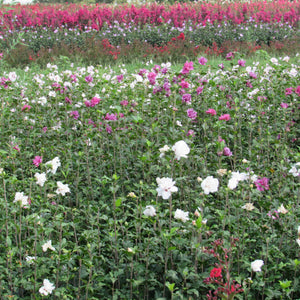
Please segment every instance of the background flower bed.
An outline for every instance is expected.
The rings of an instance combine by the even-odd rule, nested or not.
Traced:
[[[47,6],[43,5],[2,7],[0,21],[2,32],[0,36],[0,52],[8,53],[5,58],[10,66],[24,66],[34,61],[42,65],[61,56],[75,57],[89,64],[99,64],[113,63],[117,60],[126,63],[133,59],[144,60],[155,59],[159,62],[176,60],[181,63],[187,59],[195,59],[201,53],[212,56],[221,56],[225,57],[226,53],[237,51],[246,55],[251,55],[259,48],[278,55],[293,55],[297,52],[299,43],[299,2],[280,1],[275,4],[268,2],[215,4],[207,3],[196,3],[169,5],[160,5],[156,4],[135,6],[124,5],[115,7],[102,5],[95,6],[65,5]]]
[[[272,59],[265,54],[267,64],[251,64],[227,52],[227,59],[217,68],[205,67],[209,63],[204,56],[198,61],[184,63],[180,71],[172,71],[169,64],[148,66],[129,75],[124,65],[117,72],[93,66],[81,68],[70,65],[62,70],[51,64],[41,74],[28,68],[18,74],[7,72],[1,75],[1,194],[1,240],[5,241],[1,246],[1,296],[27,299],[40,297],[47,290],[52,297],[74,299],[154,299],[163,298],[188,299],[205,299],[205,295],[221,287],[221,278],[234,290],[241,299],[275,299],[281,297],[295,299],[299,297],[299,200],[299,133],[299,62],[291,64],[288,57],[280,60]],[[188,148],[176,146],[178,141],[184,141]],[[171,192],[163,195],[164,188]]]

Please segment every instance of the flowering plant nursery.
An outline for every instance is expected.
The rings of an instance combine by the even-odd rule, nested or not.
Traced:
[[[299,274],[300,270],[300,154],[299,150],[300,56],[287,42],[297,39],[299,2],[278,1],[278,9],[274,13],[274,2],[218,4],[200,3],[142,6],[107,6],[51,5],[14,6],[8,11],[1,7],[0,60],[0,206],[2,213],[0,217],[0,299],[296,299],[300,298]],[[279,27],[288,33],[281,41],[286,44],[276,55],[258,48],[250,55],[234,49],[215,56],[210,52],[188,50],[199,42],[183,22],[213,21],[210,28],[218,28],[218,20],[226,17],[233,27],[269,24],[285,20]],[[128,41],[120,44],[114,26],[129,31],[131,26],[136,26],[136,42],[144,34],[157,30],[164,23],[174,26],[174,34],[148,35],[153,38],[153,47],[178,47],[186,53],[177,53],[178,59],[161,61],[166,56],[157,56],[157,61],[145,57],[132,63],[123,64],[120,45],[131,45]],[[106,50],[93,57],[95,64],[88,64],[84,56],[90,52],[76,52],[75,56],[62,55],[62,35],[70,47],[88,40],[76,38],[94,31],[93,42],[101,44]],[[45,36],[35,39],[43,25]],[[182,19],[171,18],[175,11]],[[273,35],[279,23],[268,32]],[[220,28],[226,28],[225,22],[220,22]]]

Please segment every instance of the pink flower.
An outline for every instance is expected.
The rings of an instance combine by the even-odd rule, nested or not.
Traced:
[[[206,112],[206,114],[211,114],[212,116],[216,115],[216,111],[215,110],[210,108],[210,110],[209,108]]]
[[[231,119],[231,118],[229,114],[223,114],[225,115],[221,115],[219,118],[219,120],[223,120],[227,121]]]
[[[269,179],[265,177],[264,177],[260,179],[259,179],[254,182],[256,186],[257,190],[261,191],[268,190],[269,190],[269,187],[268,183]]]
[[[42,157],[38,156],[34,156],[36,157],[33,159],[33,163],[36,167],[40,167],[39,166],[42,162]]]
[[[47,127],[43,127],[42,129],[44,133],[46,133],[48,129]]]
[[[288,104],[287,103],[283,103],[283,102],[279,105],[283,108],[288,108]]]
[[[244,67],[245,67],[245,65],[246,61],[244,60],[238,60],[238,62],[239,66]]]
[[[295,93],[300,97],[300,85],[295,88]]]
[[[223,151],[223,155],[226,156],[232,156],[232,153],[228,147],[224,147]]]
[[[187,114],[190,119],[195,120],[197,117],[197,112],[192,108],[191,108],[187,110]]]
[[[85,81],[88,83],[94,82],[93,81],[93,77],[90,75],[89,75],[85,77]]]
[[[90,102],[91,103],[91,107],[93,107],[98,104],[100,104],[98,103],[102,100],[100,98],[94,97],[93,97]]]
[[[124,77],[123,74],[119,75],[118,74],[117,79],[119,83],[123,80]]]
[[[199,86],[196,91],[197,93],[197,95],[201,94],[203,90],[203,86]]]
[[[291,87],[287,88],[286,89],[285,95],[291,95],[293,92],[293,88]]]
[[[183,94],[182,99],[182,103],[192,104],[191,103],[191,95],[189,94]]]
[[[255,79],[257,78],[257,75],[253,72],[249,72],[249,76]]]
[[[184,65],[184,66],[181,72],[183,74],[187,74],[192,70],[194,69],[193,64],[193,62],[186,62]]]
[[[219,68],[223,70],[224,68],[224,64],[222,63],[218,65]]]
[[[189,83],[184,80],[183,80],[178,84],[184,89],[185,88],[189,88]]]
[[[79,117],[79,112],[77,111],[72,111],[70,114],[71,118],[73,116],[74,119],[78,119]]]
[[[18,145],[16,145],[12,148],[15,150],[19,152],[20,152],[20,149]]]
[[[203,65],[207,65],[206,64],[208,60],[204,57],[200,57],[198,60],[199,64]]]
[[[26,105],[23,106],[21,110],[24,111],[25,110],[29,111],[31,108],[31,106],[26,104]]]
[[[234,57],[234,53],[232,52],[230,52],[226,54],[226,60],[232,60]]]
[[[127,106],[129,102],[127,100],[123,100],[119,103],[123,106]]]
[[[194,137],[195,135],[195,134],[194,130],[188,130],[187,134],[186,135],[186,136],[190,136]]]
[[[117,119],[117,115],[113,114],[114,113],[111,114],[107,113],[104,119],[107,120],[112,121],[116,121]]]
[[[150,84],[153,85],[155,84],[155,81],[157,74],[153,72],[149,72],[147,76]]]

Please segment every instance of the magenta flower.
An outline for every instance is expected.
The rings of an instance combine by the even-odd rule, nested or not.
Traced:
[[[150,84],[153,85],[155,84],[155,81],[157,74],[153,72],[149,72],[147,76]]]
[[[291,87],[287,88],[286,89],[285,95],[291,95],[293,92],[293,88]]]
[[[254,182],[256,186],[257,190],[261,191],[268,190],[269,190],[269,187],[268,183],[269,179],[265,177],[264,177],[260,179],[259,179]]]
[[[116,121],[117,119],[117,115],[113,114],[114,113],[111,114],[107,113],[104,119],[107,120],[112,121]]]
[[[183,80],[178,84],[184,89],[185,88],[189,88],[189,83],[184,80]]]
[[[70,116],[77,120],[79,117],[79,112],[77,111],[72,111],[71,113],[70,111]]]
[[[39,166],[42,162],[42,157],[38,156],[34,156],[36,157],[33,159],[33,163],[36,167],[40,167]]]
[[[200,57],[198,60],[199,64],[203,65],[207,65],[206,64],[208,60],[204,57]]]
[[[230,52],[226,54],[226,60],[232,60],[234,57],[234,53],[232,52]]]
[[[186,62],[184,65],[184,66],[181,72],[183,74],[187,74],[192,70],[194,69],[193,64],[193,62]]]
[[[197,93],[197,95],[201,94],[203,90],[203,86],[199,86],[196,91]]]
[[[191,108],[187,110],[187,114],[190,119],[195,120],[197,117],[197,112],[192,108]]]
[[[212,116],[216,115],[216,111],[213,109],[211,108],[207,110],[206,113],[207,114],[211,114]]]
[[[111,134],[112,133],[112,129],[111,126],[108,125],[107,124],[105,129],[107,133]]]
[[[250,88],[252,88],[253,87],[250,80],[247,80],[246,82],[246,86]]]
[[[71,82],[77,82],[78,81],[76,75],[72,74],[70,76]]]
[[[223,70],[224,68],[224,64],[222,63],[218,65],[219,68]]]
[[[100,104],[98,103],[102,100],[100,98],[94,97],[93,97],[90,102],[91,103],[91,107],[93,107],[98,104]]]
[[[279,105],[283,108],[288,108],[288,104],[287,103],[283,103],[283,102]]]
[[[182,103],[192,104],[191,103],[191,94],[183,94],[182,99]]]
[[[223,120],[227,121],[231,119],[231,118],[229,114],[223,114],[225,115],[221,115],[219,118],[219,120]]]
[[[118,74],[117,79],[119,83],[123,80],[124,77],[123,74],[119,75]]]
[[[123,100],[119,103],[123,106],[127,106],[129,102],[127,100]]]
[[[93,77],[90,75],[89,75],[85,77],[85,81],[88,83],[94,82],[93,81]]]
[[[249,72],[249,76],[252,78],[256,79],[257,77],[257,75],[253,72]]]
[[[238,60],[238,62],[239,66],[244,67],[245,67],[245,65],[246,61],[244,60]]]
[[[187,135],[186,133],[187,138],[189,136],[194,137],[195,135],[195,134],[194,130],[188,130]]]
[[[72,100],[67,97],[65,97],[65,103],[72,104]]]
[[[223,155],[226,156],[232,156],[232,153],[228,147],[224,147],[223,151]]]
[[[21,111],[27,110],[28,112],[31,108],[31,106],[26,104],[22,107]]]
[[[48,129],[47,127],[43,127],[42,129],[44,133],[46,133]]]
[[[295,88],[295,93],[300,97],[300,85]]]

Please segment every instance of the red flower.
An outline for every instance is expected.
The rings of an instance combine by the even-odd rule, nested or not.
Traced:
[[[213,268],[210,273],[210,277],[213,278],[215,278],[222,277],[221,272],[222,274],[222,269],[220,268]]]

